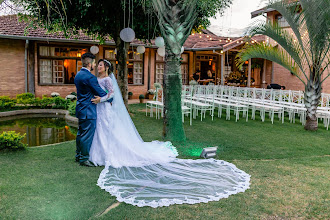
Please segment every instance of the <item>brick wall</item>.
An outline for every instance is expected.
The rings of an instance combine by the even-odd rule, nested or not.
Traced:
[[[25,81],[24,77],[25,71],[25,62],[24,64],[25,56],[25,41],[21,40],[0,39],[0,96],[5,95],[12,97],[16,97],[16,95],[25,92]]]

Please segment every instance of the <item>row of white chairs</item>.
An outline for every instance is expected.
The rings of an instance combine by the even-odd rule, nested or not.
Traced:
[[[266,113],[268,113],[272,123],[274,122],[275,115],[277,114],[279,119],[284,123],[285,114],[288,114],[290,122],[295,123],[295,118],[298,114],[301,124],[305,124],[306,120],[306,109],[304,105],[303,92],[299,91],[249,88],[235,87],[228,86],[210,85],[205,86],[199,85],[194,86],[183,86],[181,99],[182,107],[182,119],[184,123],[184,116],[190,116],[190,126],[192,123],[192,118],[196,118],[200,114],[201,122],[208,111],[213,121],[215,108],[218,108],[218,117],[222,118],[222,110],[225,109],[226,113],[226,119],[230,121],[231,112],[233,112],[237,122],[239,119],[241,111],[244,118],[248,121],[249,110],[251,110],[251,119],[255,119],[256,112],[259,111],[262,122],[265,121]],[[146,106],[146,116],[148,113],[149,108],[151,118],[155,109],[156,117],[157,119],[163,116],[163,89],[157,89],[154,101],[147,101]],[[330,94],[324,94],[323,92],[320,102],[321,104],[317,111],[318,118],[322,119],[326,128],[329,129],[330,117],[330,109],[329,105],[330,99]]]

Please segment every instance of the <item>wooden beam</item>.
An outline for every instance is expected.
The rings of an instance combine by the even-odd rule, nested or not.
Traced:
[[[225,56],[223,53],[221,56],[221,85],[224,85],[224,70]]]
[[[35,94],[35,43],[34,41],[30,41],[28,47],[28,80],[28,92],[34,94]]]

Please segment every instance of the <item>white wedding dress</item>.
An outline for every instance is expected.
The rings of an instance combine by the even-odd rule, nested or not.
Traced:
[[[123,202],[141,207],[148,206],[155,208],[175,204],[181,204],[185,203],[190,204],[213,201],[217,201],[230,195],[242,192],[249,188],[250,175],[239,169],[233,164],[221,160],[209,159],[201,159],[197,160],[185,159],[177,159],[178,153],[175,147],[169,142],[162,142],[158,141],[148,142],[144,142],[137,131],[126,109],[116,80],[112,73],[111,76],[99,80],[99,84],[104,90],[108,92],[108,96],[97,106],[97,120],[96,129],[90,152],[90,160],[96,165],[106,165],[101,173],[98,180],[98,185],[117,198],[118,201]],[[104,101],[112,97],[114,98],[112,104]]]

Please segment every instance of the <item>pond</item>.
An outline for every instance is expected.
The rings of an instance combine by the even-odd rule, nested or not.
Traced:
[[[77,129],[66,124],[65,119],[52,116],[42,115],[41,117],[31,116],[18,116],[7,118],[0,118],[0,133],[7,131],[14,131],[21,134],[26,134],[26,136],[22,142],[29,145],[29,147],[36,146],[45,145],[63,142],[67,141],[74,140],[76,135]]]

